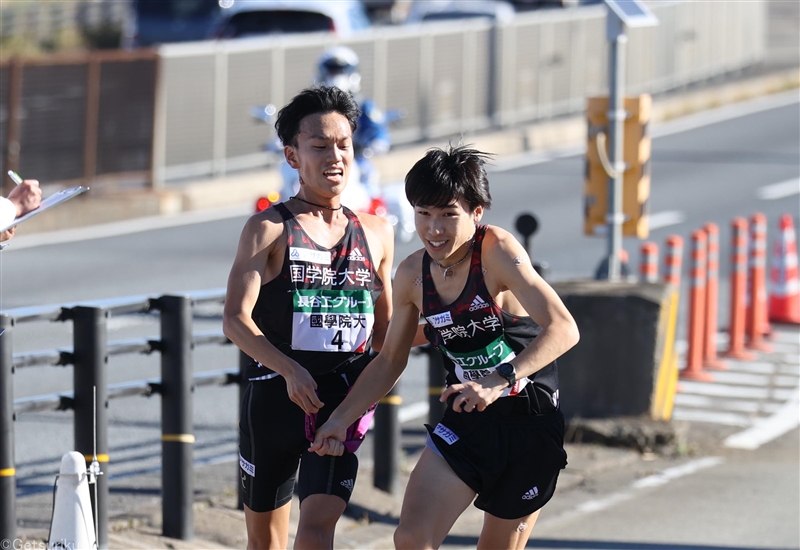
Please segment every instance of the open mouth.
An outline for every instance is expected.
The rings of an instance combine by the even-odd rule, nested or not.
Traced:
[[[332,168],[324,171],[323,174],[324,176],[330,179],[338,179],[343,177],[343,170],[339,168]]]
[[[447,240],[435,241],[428,240],[427,242],[431,245],[432,248],[437,249],[437,250],[442,248],[448,241]]]

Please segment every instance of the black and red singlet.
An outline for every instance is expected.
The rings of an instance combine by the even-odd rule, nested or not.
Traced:
[[[357,216],[345,206],[342,211],[349,221],[343,237],[332,249],[324,248],[313,241],[302,228],[291,211],[281,202],[273,206],[283,217],[287,238],[286,252],[280,274],[262,286],[252,313],[253,320],[269,341],[285,354],[306,368],[314,376],[360,369],[367,363],[374,323],[375,304],[383,289],[383,285],[370,254],[365,233]],[[253,363],[246,374],[250,380],[274,376],[268,365]]]
[[[425,333],[430,343],[442,353],[446,369],[448,385],[476,380],[493,372],[499,364],[512,361],[542,330],[530,317],[516,316],[504,311],[497,305],[487,289],[482,272],[481,249],[487,226],[479,224],[476,229],[468,279],[459,297],[451,304],[443,305],[434,285],[430,269],[431,258],[426,252],[423,257],[422,266],[423,296],[423,313],[428,323],[425,327]],[[490,405],[489,409],[530,414],[544,414],[558,409],[558,383],[557,364],[553,362],[529,377],[518,380],[513,387],[506,389],[502,398]]]

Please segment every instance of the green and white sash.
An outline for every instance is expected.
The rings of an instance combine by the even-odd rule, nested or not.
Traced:
[[[453,352],[442,346],[446,354],[454,363],[456,376],[462,383],[478,380],[492,373],[500,364],[509,362],[517,356],[502,333],[500,336],[485,347],[475,351],[459,353]],[[517,380],[513,387],[506,388],[503,392],[502,397],[508,396],[512,393],[517,394],[526,386],[529,380],[525,378]]]
[[[366,290],[346,290],[298,289],[293,292],[293,311],[292,348],[296,350],[328,352],[347,352],[362,353],[366,351],[366,344],[374,326],[374,305],[370,292]]]

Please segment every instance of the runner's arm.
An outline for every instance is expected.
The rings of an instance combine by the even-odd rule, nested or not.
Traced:
[[[516,369],[518,379],[531,375],[548,365],[575,345],[579,339],[579,332],[573,318],[555,291],[536,272],[524,247],[507,231],[492,226],[488,232],[484,247],[484,265],[490,266],[498,275],[499,282],[509,289],[519,301],[528,314],[542,329],[535,339],[512,361]],[[494,373],[490,376],[503,380],[498,374]]]
[[[579,336],[574,320],[556,293],[535,271],[525,250],[511,234],[499,228],[490,227],[483,244],[482,253],[482,263],[494,271],[501,286],[511,291],[531,318],[542,327],[541,333],[512,361],[516,371],[516,378],[520,379],[531,375],[549,364],[577,343]],[[450,385],[439,399],[444,402],[453,394],[458,394],[451,407],[457,412],[477,410],[482,411],[501,396],[508,382],[495,371],[476,381]]]
[[[394,231],[388,220],[377,216],[369,216],[372,218],[370,226],[380,241],[383,255],[376,267],[377,272],[384,284],[384,289],[375,305],[375,318],[372,342],[372,347],[375,351],[380,352],[384,343],[392,312],[392,269],[394,254]]]
[[[409,353],[417,331],[419,316],[419,311],[412,299],[414,288],[413,281],[414,277],[405,260],[398,269],[394,282],[393,312],[383,348],[375,359],[367,366],[346,398],[334,411],[327,422],[317,430],[315,440],[308,450],[320,454],[342,454],[341,445],[335,445],[333,440],[344,442],[347,427],[357,420],[370,406],[388,393],[396,383],[407,364]]]
[[[286,380],[288,394],[291,400],[308,413],[318,412],[322,405],[316,394],[316,384],[308,371],[282,353],[268,341],[252,319],[252,312],[258,297],[262,282],[262,276],[266,269],[269,258],[282,232],[282,225],[269,223],[262,214],[250,218],[242,231],[236,257],[229,275],[226,297],[223,314],[223,332],[230,340],[249,356],[283,376]]]

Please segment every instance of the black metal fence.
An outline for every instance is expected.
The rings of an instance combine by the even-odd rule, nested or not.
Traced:
[[[165,536],[186,540],[193,539],[193,452],[195,440],[192,415],[193,391],[199,387],[239,384],[239,404],[243,387],[241,374],[250,359],[240,352],[238,365],[229,369],[193,374],[193,353],[198,345],[224,345],[232,343],[219,331],[192,332],[195,305],[223,303],[225,294],[220,289],[184,296],[168,295],[155,298],[141,297],[97,302],[84,306],[49,306],[19,309],[0,313],[0,540],[14,540],[16,533],[16,475],[14,455],[14,423],[17,413],[72,410],[74,415],[74,450],[84,455],[88,464],[96,453],[103,474],[97,479],[98,547],[108,547],[108,476],[109,472],[108,407],[110,400],[124,397],[161,395],[162,497],[162,532]],[[374,486],[389,492],[399,491],[400,448],[399,395],[393,390],[376,410],[374,436]],[[69,366],[73,366],[73,391],[14,399],[13,376],[16,369],[44,366]],[[14,327],[34,321],[72,322],[72,349],[57,349],[13,354]],[[149,354],[159,352],[161,377],[108,385],[108,361],[110,357],[128,354]],[[150,312],[160,313],[160,337],[108,342],[108,320],[115,316]],[[430,356],[430,422],[437,423],[444,406],[437,400],[445,381],[440,356],[428,348],[418,348]]]
[[[117,303],[113,305],[37,308],[18,310],[16,314],[0,313],[0,433],[0,539],[14,540],[16,532],[16,480],[14,458],[14,418],[19,413],[58,410],[72,410],[74,414],[74,450],[84,455],[88,464],[96,454],[103,475],[99,476],[97,489],[98,545],[108,547],[108,400],[129,396],[157,394],[161,396],[162,486],[162,529],[165,536],[187,540],[193,539],[193,450],[192,393],[201,386],[236,384],[240,379],[240,367],[226,370],[193,374],[193,349],[199,345],[231,343],[221,332],[192,333],[193,306],[200,302],[221,302],[224,296],[218,293],[193,296],[164,296]],[[18,354],[12,354],[14,326],[31,321],[73,322],[73,350],[52,350]],[[73,365],[73,391],[13,400],[13,374],[17,368]],[[161,378],[108,385],[107,363],[110,356],[137,353],[154,353],[161,353]],[[161,337],[157,340],[148,339],[107,342],[107,324],[110,316],[154,311],[160,312]]]

